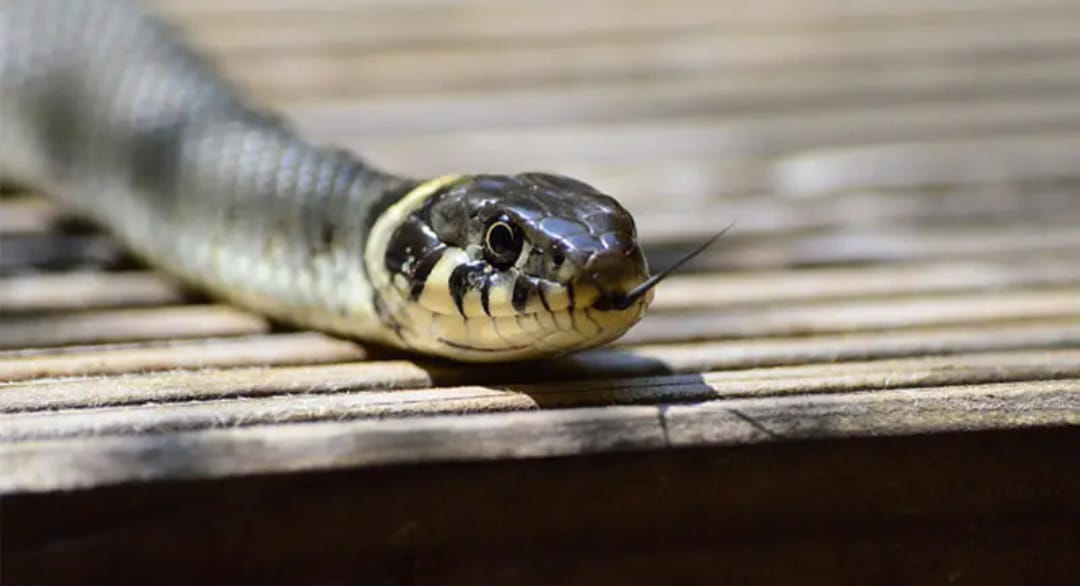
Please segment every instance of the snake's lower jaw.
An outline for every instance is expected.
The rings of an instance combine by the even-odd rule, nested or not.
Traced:
[[[559,310],[528,313],[497,317],[482,316],[465,318],[459,314],[429,312],[418,304],[409,305],[400,323],[403,327],[399,332],[405,344],[423,352],[472,362],[490,362],[535,359],[558,356],[603,345],[620,337],[645,315],[651,295],[641,298],[625,309],[600,309],[593,305],[579,305]]]
[[[602,333],[595,336],[587,343],[579,346],[576,350],[600,346],[618,339],[643,318],[652,299],[652,295],[650,291],[649,293],[627,306],[616,309],[605,305],[599,307],[595,306],[587,311],[587,316],[599,324]]]
[[[579,281],[572,287],[574,302],[564,309],[548,312],[539,312],[489,320],[491,331],[498,340],[506,344],[501,351],[475,354],[463,359],[478,361],[524,360],[560,356],[605,345],[619,338],[644,317],[653,298],[653,291],[649,290],[628,304],[619,304],[612,301],[643,279],[631,277],[618,285],[615,293],[600,288],[595,282]],[[475,332],[486,329],[482,324],[478,328],[475,320],[471,320]],[[497,341],[488,335],[488,344]]]

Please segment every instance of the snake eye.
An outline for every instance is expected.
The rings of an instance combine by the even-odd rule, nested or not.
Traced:
[[[484,241],[487,259],[495,268],[504,269],[510,267],[516,262],[523,246],[523,237],[520,231],[505,216],[501,216],[489,224],[485,232]]]

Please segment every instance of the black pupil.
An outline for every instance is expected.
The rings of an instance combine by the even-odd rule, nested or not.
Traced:
[[[489,251],[493,256],[493,261],[499,265],[513,264],[520,251],[522,244],[515,229],[504,221],[500,220],[493,224],[488,231],[486,244]]]

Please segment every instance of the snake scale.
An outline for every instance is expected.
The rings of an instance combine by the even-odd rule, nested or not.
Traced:
[[[78,213],[108,229],[141,258],[214,295],[284,322],[457,360],[498,361],[558,355],[600,345],[617,338],[643,316],[661,274],[650,278],[631,215],[614,199],[575,179],[547,173],[453,175],[419,181],[382,172],[346,152],[310,143],[276,115],[253,104],[186,43],[177,29],[132,0],[0,0],[0,176],[48,192]]]

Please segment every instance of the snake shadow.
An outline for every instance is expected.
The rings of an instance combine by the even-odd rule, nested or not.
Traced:
[[[607,347],[563,357],[489,364],[483,363],[463,363],[437,358],[422,358],[389,348],[372,349],[369,360],[407,360],[425,371],[435,387],[481,386],[528,396],[537,408],[544,409],[622,405],[696,402],[711,397],[713,392],[705,383],[701,373],[678,369],[668,362],[655,357],[643,355],[629,348]]]

